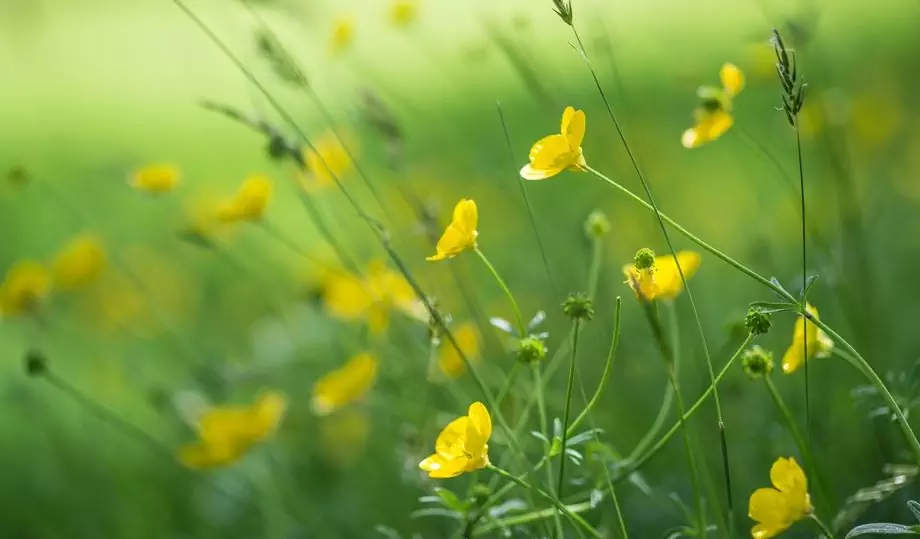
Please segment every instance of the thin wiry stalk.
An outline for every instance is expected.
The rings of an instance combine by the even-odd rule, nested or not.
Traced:
[[[807,306],[808,279],[807,274],[807,251],[806,206],[803,164],[801,140],[797,113],[795,119],[795,130],[796,136],[801,208],[801,241],[802,263],[802,304]],[[811,446],[811,430],[809,365],[807,359],[808,351],[807,344],[808,334],[806,330],[803,334],[803,355],[806,359],[804,367],[806,435],[808,443]],[[804,312],[806,307],[802,307]]]
[[[556,492],[561,496],[563,492],[565,466],[568,456],[566,453],[566,446],[568,439],[568,430],[570,418],[571,403],[576,369],[577,347],[581,320],[577,317],[573,322],[573,336],[571,344],[570,366],[565,395],[563,421],[563,425],[560,454],[559,476],[558,476]]]
[[[552,435],[549,429],[545,403],[543,394],[544,382],[542,378],[541,365],[537,362],[533,362],[532,367],[534,378],[534,392],[536,396],[539,415],[541,432],[548,442],[552,440]],[[552,467],[547,465],[546,470],[547,486],[550,490],[550,494],[557,496],[561,494],[560,490],[554,488],[554,481]],[[553,516],[556,533],[559,538],[563,537],[563,531],[561,519],[557,511]],[[544,457],[549,457],[550,446],[547,442],[543,444],[544,452]]]
[[[515,299],[507,284],[483,252],[477,246],[474,251],[489,271],[509,301],[513,309],[517,322],[519,335],[522,339],[526,335],[527,327],[523,319],[521,312]]]
[[[588,67],[603,102],[639,180],[642,185],[649,203],[653,210],[672,257],[678,269],[678,273],[692,309],[703,350],[709,376],[712,384],[715,376],[711,356],[700,316],[692,293],[688,285],[683,269],[677,259],[677,253],[673,245],[662,215],[655,201],[650,187],[627,140],[593,67],[587,55],[581,39],[574,25],[571,25],[582,58]],[[726,495],[729,513],[734,514],[731,477],[727,442],[724,422],[718,390],[714,388],[714,400],[716,409],[725,484]]]

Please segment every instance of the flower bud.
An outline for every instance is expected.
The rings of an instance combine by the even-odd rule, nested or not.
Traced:
[[[634,265],[637,270],[645,270],[653,268],[655,264],[655,255],[654,251],[648,248],[643,248],[638,250],[634,258]]]
[[[593,302],[586,294],[579,292],[570,294],[562,304],[563,311],[565,315],[573,319],[584,321],[589,321],[593,318],[594,314]]]
[[[589,239],[598,240],[607,234],[611,228],[611,224],[605,213],[599,210],[595,210],[589,215],[584,224],[584,230]]]
[[[547,356],[547,350],[544,342],[538,338],[531,335],[520,340],[518,344],[517,359],[524,363],[536,363],[542,361]]]
[[[755,346],[747,350],[742,353],[742,367],[746,374],[753,379],[758,379],[768,375],[773,371],[774,365],[773,354],[756,344]]]
[[[745,327],[749,330],[750,334],[756,336],[766,334],[772,325],[771,314],[757,307],[751,307],[745,317],[744,321]]]

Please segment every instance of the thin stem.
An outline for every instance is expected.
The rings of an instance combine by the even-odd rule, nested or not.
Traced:
[[[830,528],[816,515],[813,512],[809,517],[816,525],[823,534],[829,539],[833,539],[834,535]]]
[[[622,298],[616,297],[615,312],[615,319],[612,339],[602,375],[594,394],[580,414],[574,419],[566,430],[569,437],[575,433],[580,424],[594,408],[598,402],[609,380],[618,347],[620,336]]]
[[[528,524],[556,516],[561,512],[555,508],[548,508],[501,519],[496,519],[473,530],[473,537],[499,529],[503,529]],[[571,504],[566,506],[569,511],[576,514],[588,511],[593,508],[591,501],[587,501],[576,504]]]
[[[525,337],[527,329],[522,316],[520,310],[514,297],[506,283],[482,251],[477,247],[473,249],[485,265],[496,281],[507,297],[513,308],[518,327],[519,336]]]
[[[549,457],[550,451],[551,435],[549,430],[543,389],[544,383],[542,379],[541,366],[539,362],[533,362],[531,365],[534,378],[534,391],[536,396],[539,415],[541,433],[546,439],[543,445],[544,453],[544,457]],[[558,488],[555,492],[552,489],[554,484],[552,466],[546,466],[546,472],[547,484],[551,494],[555,495],[559,492]],[[559,517],[558,512],[554,512],[554,524],[556,531],[557,537],[562,538],[563,534],[562,523]]]
[[[505,399],[508,395],[516,380],[519,373],[521,363],[516,360],[503,385],[500,389],[496,397],[496,402],[497,406],[501,407]]]
[[[571,347],[570,367],[569,372],[566,390],[564,407],[562,436],[560,452],[561,456],[559,470],[559,476],[557,482],[557,493],[562,496],[564,484],[564,478],[565,464],[567,460],[566,449],[570,416],[571,404],[576,369],[577,347],[581,320],[577,318],[573,322],[573,337]]]
[[[348,275],[345,271],[315,256],[299,245],[288,236],[281,232],[275,225],[270,222],[262,219],[259,223],[260,227],[272,238],[292,252],[314,263],[323,269],[341,275]]]
[[[490,463],[487,467],[494,472],[523,488],[537,492],[542,497],[551,502],[555,507],[586,532],[592,536],[600,538],[605,537],[601,533],[592,526],[579,515],[569,510],[568,506],[562,503],[559,499],[543,490],[538,487],[534,487],[523,479],[495,466]]]
[[[797,154],[799,178],[801,217],[801,238],[802,260],[802,312],[804,313],[807,307],[807,252],[806,207],[804,177],[801,138],[798,126],[798,117],[796,116],[794,129],[796,134]],[[804,367],[806,435],[810,446],[811,439],[809,365],[806,360]],[[803,357],[807,357],[807,332],[803,333]]]

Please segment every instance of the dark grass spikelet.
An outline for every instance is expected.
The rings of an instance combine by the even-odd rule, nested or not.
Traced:
[[[573,24],[573,12],[571,2],[571,0],[553,0],[554,6],[554,11],[567,25],[572,26]]]
[[[806,83],[798,75],[795,51],[787,48],[778,31],[774,29],[770,40],[773,46],[777,61],[776,69],[782,88],[781,94],[783,103],[782,108],[791,127],[796,127],[798,115],[804,103]]]
[[[305,76],[294,60],[281,44],[269,32],[257,32],[255,36],[258,52],[269,64],[276,75],[283,81],[292,85],[304,88],[308,87],[308,82]]]

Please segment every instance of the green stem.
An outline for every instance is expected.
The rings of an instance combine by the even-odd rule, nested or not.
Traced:
[[[600,538],[604,536],[579,515],[571,510],[557,498],[538,487],[534,487],[523,479],[495,466],[490,463],[487,467],[494,472],[523,488],[534,491],[542,497],[546,499],[565,515],[574,523],[592,536]]]
[[[825,535],[827,539],[833,539],[834,535],[830,528],[815,514],[812,514],[808,516],[816,525],[819,529]]]
[[[571,407],[571,400],[573,391],[576,369],[577,347],[581,320],[577,318],[573,321],[573,328],[572,351],[570,359],[570,366],[566,390],[564,407],[562,436],[560,452],[561,458],[560,457],[559,476],[557,482],[557,493],[562,496],[564,484],[564,480],[565,464],[567,460],[566,448]]]
[[[520,361],[515,361],[515,362],[505,381],[505,382],[496,397],[496,406],[501,407],[514,384],[519,373],[520,367]]]
[[[544,509],[492,521],[474,529],[473,536],[488,533],[497,529],[503,529],[528,524],[553,517],[558,517],[560,511],[555,508]],[[569,511],[576,514],[588,511],[593,508],[590,501],[575,504],[571,504],[566,506]]]
[[[807,251],[806,206],[802,149],[800,133],[798,126],[798,117],[796,116],[795,126],[799,180],[801,215],[801,238],[802,260],[802,311],[803,315],[807,308]],[[810,446],[811,440],[810,388],[809,379],[809,366],[806,360],[804,367],[806,432]],[[807,346],[808,342],[807,332],[803,332],[804,357],[807,357]]]
[[[552,438],[549,430],[544,397],[544,384],[542,379],[541,366],[538,361],[531,364],[533,372],[534,380],[534,391],[536,396],[540,423],[540,431],[546,439],[543,448],[544,457],[548,458],[550,454],[550,442]],[[559,491],[553,492],[554,479],[551,465],[545,468],[547,483],[551,494],[556,495]],[[562,538],[563,534],[562,523],[559,517],[558,512],[554,512],[554,521],[557,537]]]
[[[609,380],[618,347],[620,336],[620,327],[622,299],[618,296],[616,299],[615,310],[615,317],[613,335],[602,375],[595,392],[580,414],[574,419],[566,430],[567,436],[571,437],[577,430],[580,424],[594,408],[598,402]]]
[[[517,323],[520,338],[526,336],[527,329],[522,316],[520,310],[514,297],[506,283],[482,251],[477,246],[473,249],[490,272],[507,297],[513,308]]]

